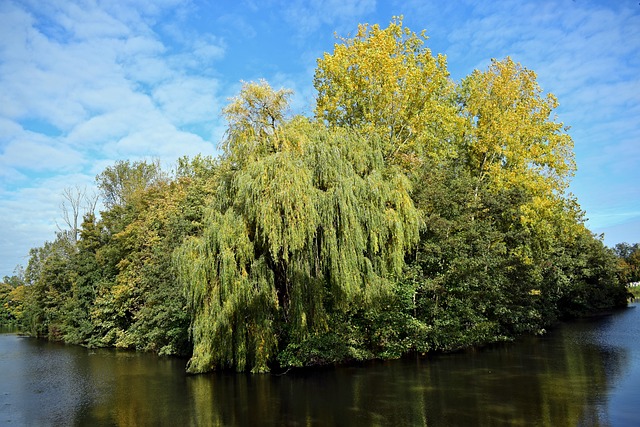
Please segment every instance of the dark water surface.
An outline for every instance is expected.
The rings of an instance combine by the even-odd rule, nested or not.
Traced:
[[[608,316],[561,325],[544,337],[528,337],[512,344],[498,345],[482,350],[417,359],[370,363],[356,366],[294,372],[279,376],[224,373],[196,376],[184,375],[185,360],[162,358],[151,355],[59,345],[6,333],[0,335],[0,425],[27,426],[119,425],[124,426],[147,425],[205,426],[214,425],[294,425],[485,426],[543,425],[554,426],[640,426],[640,306],[634,303],[627,309]]]

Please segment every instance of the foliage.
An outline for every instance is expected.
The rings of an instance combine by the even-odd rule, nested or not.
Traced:
[[[13,326],[19,324],[22,320],[24,312],[24,308],[25,288],[21,272],[10,277],[6,275],[0,283],[0,326]]]
[[[187,241],[177,257],[182,279],[188,287],[189,308],[195,313],[192,334],[195,348],[188,370],[198,372],[220,366],[232,366],[243,371],[248,364],[255,371],[266,371],[275,353],[278,328],[284,328],[290,340],[298,341],[327,330],[327,311],[346,311],[355,304],[371,300],[377,294],[388,290],[388,275],[402,271],[404,250],[416,240],[419,219],[409,195],[409,182],[401,173],[385,164],[380,149],[356,133],[327,129],[300,117],[271,128],[273,132],[244,135],[245,126],[233,126],[229,131],[230,147],[262,146],[263,154],[253,160],[247,155],[239,165],[234,154],[222,159],[231,164],[222,180],[228,184],[215,203],[209,206],[203,236]],[[276,92],[265,92],[264,84],[245,85],[240,97],[259,100],[251,104],[264,109]],[[235,124],[242,121],[244,116],[230,121]],[[246,102],[235,100],[232,105]],[[260,112],[248,115],[260,117]]]
[[[454,86],[448,76],[445,57],[441,55],[434,57],[424,44],[427,39],[424,33],[417,35],[404,26],[401,17],[394,19],[387,28],[381,29],[379,25],[359,25],[357,35],[351,39],[340,39],[340,43],[335,45],[333,53],[327,53],[319,60],[314,80],[315,87],[318,92],[315,115],[329,125],[357,129],[368,135],[375,135],[382,143],[381,147],[383,156],[394,163],[409,166],[419,163],[425,156],[442,156],[451,150],[449,139],[459,120],[455,113],[453,101]]]
[[[319,60],[314,81],[318,93],[314,119],[288,115],[289,89],[273,89],[267,82],[247,83],[223,111],[229,125],[218,157],[180,158],[172,175],[162,170],[158,162],[117,162],[96,177],[106,209],[98,215],[89,210],[78,229],[76,218],[50,242],[31,250],[28,266],[20,278],[6,278],[0,286],[0,322],[19,322],[32,335],[88,346],[108,346],[190,356],[189,373],[224,368],[262,372],[272,369],[401,356],[410,352],[449,351],[513,338],[523,333],[541,333],[556,320],[627,304],[625,283],[638,279],[639,245],[620,244],[612,251],[584,227],[584,216],[575,198],[565,192],[575,168],[571,137],[553,115],[557,102],[553,94],[544,94],[532,71],[509,59],[493,60],[487,70],[477,70],[457,84],[450,80],[443,55],[433,56],[425,46],[426,36],[409,31],[398,17],[386,28],[362,25],[353,39],[343,39]]]
[[[69,268],[72,259],[75,254],[75,248],[70,239],[63,233],[58,233],[56,239],[52,242],[46,242],[42,247],[32,249],[30,259],[25,272],[25,283],[29,285],[25,305],[25,315],[23,321],[27,331],[35,336],[57,340],[61,339],[62,334],[64,313],[63,306],[72,285],[72,277],[73,271]]]
[[[556,99],[551,93],[544,96],[536,81],[536,74],[507,58],[501,61],[494,60],[486,71],[476,70],[462,81],[458,88],[458,100],[466,125],[462,142],[465,162],[479,179],[491,179],[496,186],[523,185],[546,196],[553,192],[562,192],[568,184],[567,180],[572,174],[575,168],[572,150],[573,144],[563,124],[555,122],[551,115],[558,104]]]
[[[142,191],[151,185],[163,179],[162,173],[159,164],[157,160],[152,163],[140,162],[118,161],[114,166],[108,167],[96,178],[98,186],[102,193],[104,205],[108,208],[112,208],[117,206],[124,207],[136,193]]]
[[[189,314],[185,311],[184,291],[177,281],[172,266],[172,253],[187,235],[196,234],[201,230],[204,201],[212,191],[209,181],[216,166],[212,159],[199,156],[190,161],[181,158],[176,178],[172,181],[159,169],[157,164],[119,162],[100,176],[118,176],[118,186],[109,186],[111,199],[119,202],[110,205],[99,220],[92,212],[84,216],[77,241],[68,238],[68,233],[60,232],[55,241],[33,250],[25,274],[23,328],[33,335],[88,346],[113,346],[157,352],[161,354],[188,354],[192,351],[188,338]]]
[[[620,282],[625,283],[640,282],[640,244],[636,243],[632,245],[628,243],[624,242],[616,245],[613,249],[618,259],[619,273]]]
[[[607,308],[626,305],[628,294],[625,284],[618,280],[616,265],[617,261],[612,250],[605,247],[603,243],[585,229],[571,245],[567,245],[565,250],[570,252],[570,261],[564,268],[564,273],[568,278],[563,298],[558,303],[561,310],[568,315],[582,315]]]

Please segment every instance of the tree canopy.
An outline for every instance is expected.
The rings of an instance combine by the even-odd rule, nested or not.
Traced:
[[[382,141],[383,154],[386,159],[398,164],[409,165],[422,161],[424,157],[441,156],[451,150],[450,141],[459,118],[455,113],[453,101],[455,87],[446,68],[446,58],[442,55],[433,56],[430,50],[424,45],[427,38],[424,33],[419,35],[404,27],[401,18],[394,18],[390,25],[383,29],[378,25],[359,25],[357,35],[351,39],[341,38],[332,53],[326,53],[318,62],[314,83],[317,93],[316,117],[333,126],[357,129]]]
[[[33,335],[89,346],[108,346],[190,356],[187,371],[195,373],[224,368],[260,372],[291,367],[400,356],[410,352],[445,351],[511,339],[522,333],[541,333],[557,319],[627,304],[625,283],[636,276],[637,247],[620,246],[615,254],[587,229],[578,202],[565,190],[576,167],[568,129],[555,118],[556,98],[540,89],[534,73],[511,59],[493,60],[486,70],[476,70],[457,84],[450,79],[444,55],[434,56],[426,46],[426,35],[412,32],[396,17],[387,28],[362,24],[354,38],[343,38],[319,60],[314,80],[318,94],[314,117],[292,116],[289,112],[290,89],[274,89],[265,81],[246,83],[223,111],[228,123],[220,157],[181,158],[172,174],[162,170],[157,162],[120,161],[97,176],[105,210],[86,212],[79,228],[73,220],[71,233],[61,230],[53,241],[33,249],[22,278],[0,285],[0,321],[18,323]]]
[[[401,274],[405,251],[417,241],[420,217],[410,198],[411,185],[406,176],[385,164],[380,148],[356,133],[341,129],[330,129],[302,118],[282,122],[283,113],[275,109],[271,102],[279,94],[262,83],[245,85],[239,98],[230,105],[257,105],[270,113],[242,110],[241,117],[231,118],[227,147],[237,146],[243,153],[248,145],[265,148],[261,156],[245,156],[239,166],[233,151],[221,158],[226,172],[224,189],[206,209],[206,221],[202,236],[189,239],[178,252],[176,260],[194,318],[191,331],[195,350],[189,369],[197,372],[219,366],[249,367],[255,371],[267,370],[271,355],[276,353],[278,324],[285,323],[290,339],[301,340],[327,329],[327,311],[346,311],[355,304],[362,304],[388,289],[388,277]],[[247,117],[264,117],[281,117],[268,123],[270,132],[256,132],[253,125],[247,136],[245,125],[237,125]]]

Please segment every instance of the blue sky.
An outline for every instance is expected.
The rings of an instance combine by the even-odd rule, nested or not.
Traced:
[[[310,114],[314,104],[313,75],[317,58],[334,47],[335,35],[353,35],[358,23],[378,23],[385,27],[394,15],[404,15],[404,24],[416,32],[426,29],[431,51],[447,55],[450,74],[456,82],[476,68],[485,69],[492,59],[508,56],[537,72],[541,87],[559,97],[558,119],[571,127],[578,169],[571,186],[589,220],[587,224],[594,232],[605,233],[605,243],[611,246],[621,241],[640,242],[640,9],[639,0],[522,0],[488,1],[264,0],[158,0],[150,1],[0,0],[0,218],[3,224],[0,239],[0,276],[11,275],[16,265],[27,265],[29,249],[52,239],[62,219],[61,201],[64,188],[79,186],[92,193],[96,175],[119,159],[159,159],[169,169],[180,155],[215,154],[225,126],[219,111],[239,89],[241,81],[265,79],[274,86],[294,89],[293,112]]]

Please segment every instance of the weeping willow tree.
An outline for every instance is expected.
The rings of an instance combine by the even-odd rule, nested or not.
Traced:
[[[176,254],[176,264],[187,291],[188,304],[192,314],[191,337],[195,348],[187,371],[202,372],[222,367],[263,372],[268,370],[279,346],[289,341],[300,341],[327,330],[329,313],[370,304],[390,289],[390,277],[401,272],[405,251],[417,241],[420,217],[411,199],[409,181],[399,170],[385,163],[381,144],[339,128],[330,129],[301,117],[285,120],[287,91],[273,91],[265,82],[244,85],[240,94],[225,111],[229,124],[222,162],[218,197],[207,208],[206,223],[202,235],[186,241]]]

